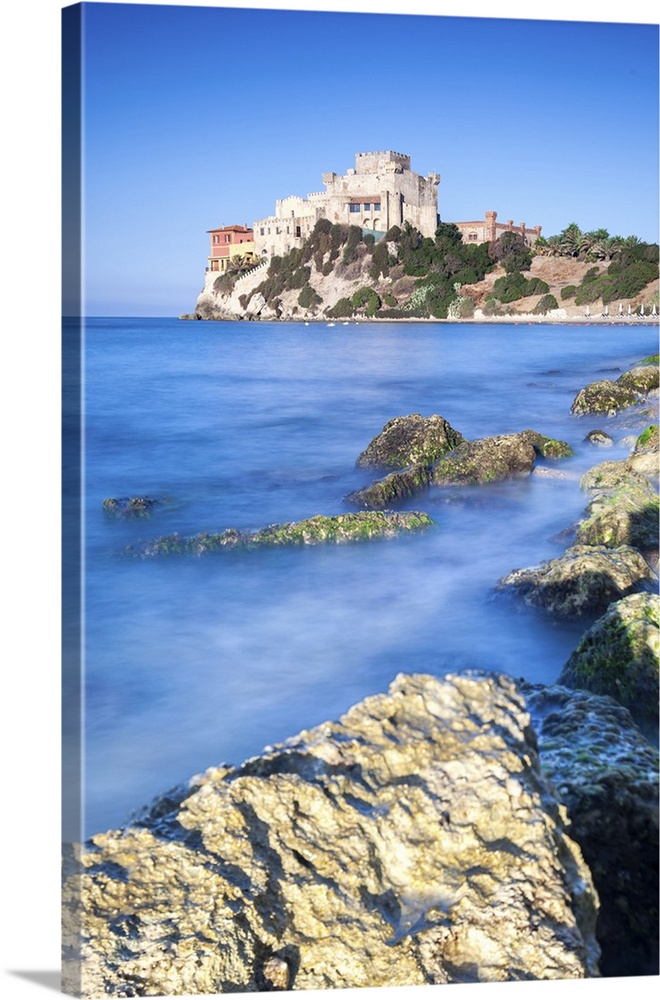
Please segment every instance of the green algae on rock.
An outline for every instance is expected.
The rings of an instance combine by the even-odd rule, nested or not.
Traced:
[[[617,462],[603,462],[589,470],[580,481],[581,488],[593,495],[579,524],[576,533],[576,545],[603,545],[613,548],[623,545],[632,545],[644,552],[658,550],[658,519],[660,510],[658,494],[645,476],[636,471],[629,460]]]
[[[659,696],[660,617],[660,597],[656,594],[638,593],[611,604],[603,616],[596,621],[584,635],[566,663],[560,676],[559,683],[571,688],[581,688],[600,695],[609,695],[628,708],[635,719],[642,723],[652,722],[657,725]]]
[[[498,590],[515,592],[526,604],[541,609],[551,616],[562,618],[576,618],[586,614],[601,614],[613,602],[631,593],[650,590],[651,586],[657,583],[657,578],[638,550],[630,546],[616,547],[575,545],[569,548],[560,556],[533,567],[513,570],[498,582]]]
[[[597,413],[612,416],[638,402],[640,398],[639,394],[628,386],[605,379],[590,384],[579,391],[573,401],[570,412],[576,415],[591,414]]]
[[[450,425],[442,416],[435,414],[429,417],[424,417],[416,413],[405,416],[398,416],[387,422],[381,431],[357,458],[356,465],[366,467],[386,467],[402,469],[412,465],[422,464],[428,467],[463,441],[463,436]]]
[[[261,991],[277,984],[297,990],[597,977],[599,950],[595,935],[597,896],[579,848],[566,833],[566,815],[539,764],[528,711],[515,683],[504,675],[460,676],[398,675],[386,694],[373,695],[349,709],[337,722],[327,722],[272,747],[238,767],[214,767],[156,802],[129,826],[93,836],[64,884],[65,989],[72,974],[84,998],[105,995],[111,983],[114,995],[164,995]]]
[[[576,840],[591,871],[600,901],[596,932],[601,949],[600,972],[607,977],[658,975],[658,752],[636,727],[628,710],[610,698],[557,685],[549,686],[519,682],[536,733],[542,770],[552,782],[568,812],[571,836]]]
[[[528,431],[521,433],[493,436],[464,442],[435,464],[432,471],[432,482],[437,485],[458,485],[483,484],[510,478],[529,476],[537,456],[536,448],[530,439],[530,435],[536,433]]]
[[[235,529],[228,529],[220,533],[201,533],[191,536],[170,535],[157,538],[140,547],[130,546],[125,550],[126,554],[143,558],[174,555],[187,555],[202,556],[230,549],[240,549],[251,550],[269,547],[359,542],[377,538],[390,538],[402,534],[426,529],[434,523],[426,513],[417,511],[396,512],[388,511],[361,511],[332,516],[319,515],[301,521],[273,525],[254,533],[242,532]]]
[[[640,394],[645,395],[658,388],[660,383],[660,369],[655,365],[650,364],[635,367],[625,372],[616,380],[616,384]]]
[[[111,517],[120,518],[149,518],[156,507],[161,506],[164,501],[144,496],[138,496],[134,497],[107,498],[103,500],[102,505],[104,512]]]
[[[394,501],[404,499],[418,493],[430,485],[432,477],[432,473],[425,465],[417,464],[402,470],[393,472],[388,475],[364,488],[350,494],[345,498],[346,502],[370,509],[376,509],[385,508]]]
[[[521,436],[532,444],[539,455],[544,458],[551,460],[556,460],[566,458],[573,456],[574,452],[571,446],[566,442],[545,436],[534,430],[521,431]]]

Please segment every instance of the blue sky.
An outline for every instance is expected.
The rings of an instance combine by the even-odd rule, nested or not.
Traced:
[[[86,312],[98,315],[165,315],[191,311],[202,285],[210,227],[252,221],[273,212],[276,198],[322,190],[321,173],[352,167],[356,151],[393,149],[410,154],[414,171],[440,173],[439,208],[443,221],[480,218],[486,209],[496,209],[500,218],[540,225],[548,236],[575,220],[583,229],[605,227],[611,233],[658,240],[658,29],[655,25],[236,8],[85,3],[84,21]]]

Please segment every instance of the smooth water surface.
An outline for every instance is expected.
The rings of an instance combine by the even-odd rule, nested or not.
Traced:
[[[214,764],[239,762],[270,744],[339,715],[365,695],[383,692],[399,671],[437,674],[475,666],[552,684],[587,624],[555,624],[493,593],[497,580],[511,569],[554,557],[571,542],[564,533],[585,509],[578,476],[599,461],[624,457],[629,449],[620,442],[652,422],[643,414],[609,419],[572,417],[568,411],[578,389],[600,377],[613,377],[657,349],[657,328],[585,326],[402,324],[337,325],[184,322],[173,319],[91,319],[86,325],[84,351],[86,608],[85,615],[85,760],[86,834],[120,824],[156,794]],[[439,413],[467,438],[533,429],[572,443],[576,457],[549,467],[567,476],[539,476],[476,488],[430,490],[401,506],[428,511],[436,527],[419,536],[354,545],[227,553],[200,559],[140,560],[121,557],[123,547],[163,534],[262,528],[269,524],[350,510],[342,498],[376,476],[355,466],[356,457],[392,416]],[[102,511],[103,498],[144,495],[170,500],[147,521],[111,520]],[[596,426],[609,431],[617,444],[606,451],[584,444],[585,433]]]

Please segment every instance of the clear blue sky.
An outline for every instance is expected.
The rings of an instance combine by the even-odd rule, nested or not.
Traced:
[[[210,227],[251,222],[273,212],[276,198],[322,190],[323,171],[345,172],[357,151],[392,149],[411,154],[413,171],[440,173],[439,208],[443,221],[480,218],[487,208],[553,235],[573,220],[586,230],[603,226],[611,233],[658,240],[658,28],[654,25],[206,7],[85,3],[84,22],[86,312],[98,315],[174,315],[193,310],[203,279]]]

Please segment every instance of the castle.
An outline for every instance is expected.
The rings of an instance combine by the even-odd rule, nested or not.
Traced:
[[[325,218],[333,222],[359,226],[364,230],[382,235],[392,226],[408,222],[426,236],[433,236],[438,225],[437,192],[440,176],[436,172],[423,177],[410,170],[410,156],[392,151],[356,153],[355,167],[347,170],[345,174],[325,173],[322,177],[326,191],[310,194],[305,198],[293,196],[277,201],[275,215],[254,222],[255,252],[260,258],[283,254],[306,240],[318,219]]]
[[[308,194],[306,198],[293,195],[276,201],[275,215],[255,221],[252,229],[232,225],[211,231],[211,252],[207,270],[225,270],[231,261],[239,257],[265,261],[276,255],[283,256],[293,248],[301,246],[319,219],[324,218],[336,223],[359,226],[364,233],[371,233],[379,240],[393,225],[402,226],[407,221],[425,237],[434,237],[439,221],[437,196],[440,174],[430,173],[424,177],[412,171],[410,155],[388,151],[356,153],[355,166],[342,175],[331,172],[321,175],[326,191]],[[487,210],[484,220],[454,223],[461,232],[465,242],[483,243],[496,240],[503,232],[516,232],[531,246],[541,234],[541,225],[527,230],[525,223],[497,223],[497,212]]]

